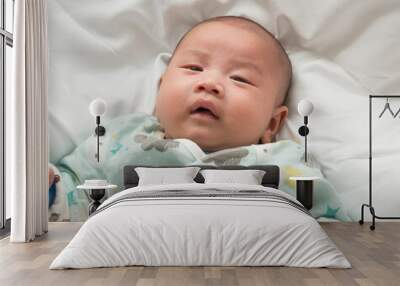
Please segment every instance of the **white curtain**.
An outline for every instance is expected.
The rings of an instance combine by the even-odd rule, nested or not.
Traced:
[[[48,200],[47,194],[48,190],[48,125],[47,115],[48,58],[47,23],[47,5],[46,0],[19,0],[15,2],[14,35],[14,54],[13,91],[8,99],[10,108],[6,112],[6,157],[8,186],[11,190],[11,231],[10,242],[28,242],[48,231],[48,224],[47,212]]]

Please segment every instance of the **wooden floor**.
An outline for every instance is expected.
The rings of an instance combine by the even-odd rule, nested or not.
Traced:
[[[360,226],[356,223],[320,223],[349,260],[354,268],[348,270],[334,269],[314,269],[279,267],[130,267],[77,270],[48,270],[49,264],[68,242],[80,227],[81,223],[50,223],[48,234],[32,243],[24,244],[9,243],[8,237],[0,241],[0,286],[35,285],[69,286],[94,285],[138,285],[142,286],[159,285],[175,286],[184,285],[253,285],[257,286],[266,285],[347,285],[380,285],[385,286],[400,285],[400,222],[378,222],[376,230],[371,232],[367,225]]]

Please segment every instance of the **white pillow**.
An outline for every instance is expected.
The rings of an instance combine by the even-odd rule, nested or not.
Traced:
[[[197,167],[192,167],[170,168],[156,168],[136,167],[135,170],[139,177],[139,186],[152,185],[174,184],[195,183],[194,179],[201,168]]]
[[[257,185],[261,185],[264,176],[266,172],[261,170],[221,170],[208,169],[200,171],[200,172],[204,178],[205,183],[227,183],[244,184]]]

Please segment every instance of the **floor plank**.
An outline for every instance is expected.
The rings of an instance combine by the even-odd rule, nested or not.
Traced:
[[[400,285],[400,222],[378,222],[376,231],[370,231],[368,224],[361,226],[356,223],[323,222],[322,226],[331,238],[343,252],[352,264],[353,269],[315,269],[280,267],[146,267],[142,266],[77,270],[62,270],[52,271],[48,270],[49,265],[59,252],[64,248],[81,226],[81,223],[49,223],[49,233],[31,243],[10,243],[8,238],[0,239],[0,285],[4,286],[13,285],[69,285],[125,285],[148,286],[178,286],[182,285],[209,286],[223,285],[236,286],[295,285],[313,286],[318,285],[333,285],[360,286],[368,285],[381,286]]]

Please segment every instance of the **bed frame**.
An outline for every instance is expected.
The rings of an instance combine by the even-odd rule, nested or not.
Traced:
[[[222,166],[214,167],[216,166],[194,165],[190,165],[193,166],[199,167],[202,169],[210,169],[233,170],[243,170],[254,169],[267,171],[263,178],[262,183],[263,186],[270,187],[277,189],[279,185],[280,175],[279,167],[275,165],[264,165],[242,166],[237,165],[227,166]],[[138,185],[139,177],[135,170],[136,167],[161,168],[160,167],[166,168],[189,167],[187,166],[153,166],[133,165],[129,165],[124,167],[123,171],[124,185],[124,189],[135,187]],[[198,173],[194,180],[198,183],[204,183],[204,179],[200,173]]]

